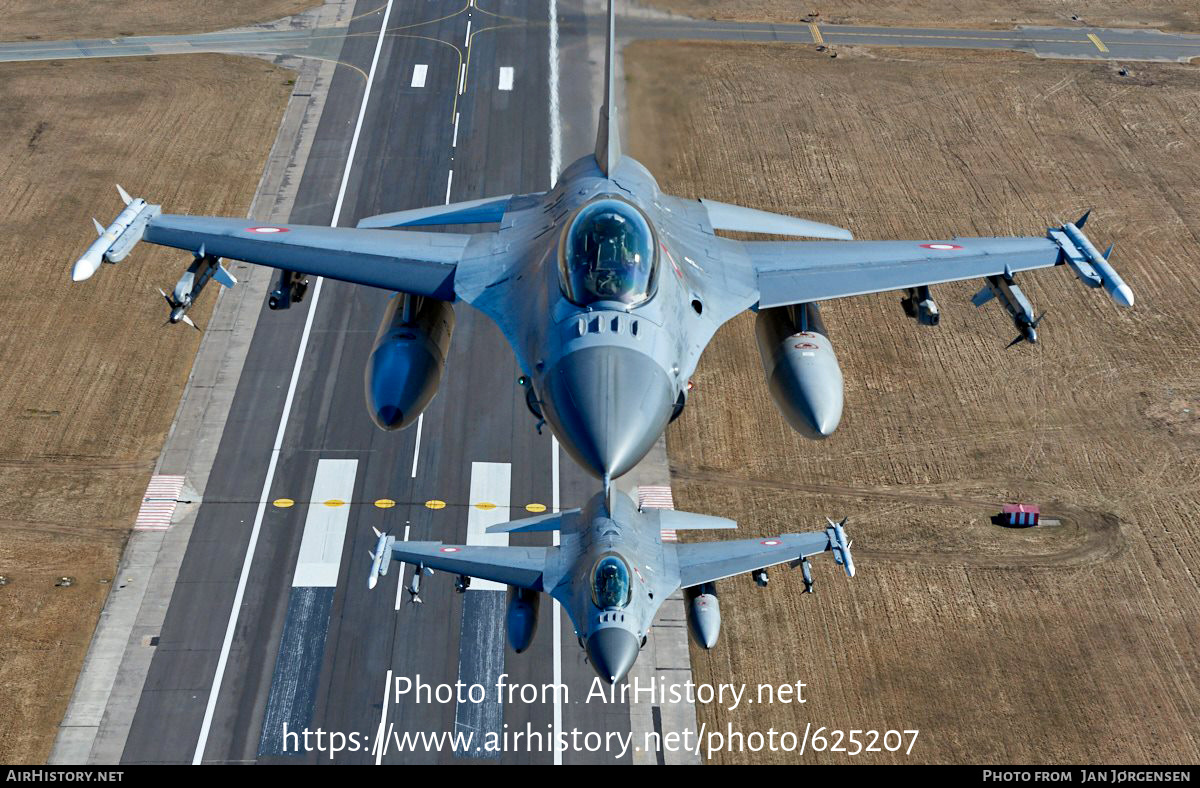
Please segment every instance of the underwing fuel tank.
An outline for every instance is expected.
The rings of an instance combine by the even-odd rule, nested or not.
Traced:
[[[843,376],[815,302],[761,310],[756,318],[756,338],[770,393],[780,411],[791,426],[803,435],[812,439],[822,439],[833,433],[840,421],[843,409]]]
[[[520,588],[509,586],[506,619],[506,631],[510,646],[518,654],[523,653],[530,645],[536,632],[540,597],[538,592]]]
[[[687,609],[687,620],[690,633],[697,644],[707,650],[715,646],[719,636],[721,621],[719,603],[714,583],[704,583],[684,590]]]
[[[365,369],[365,391],[368,411],[377,426],[385,430],[403,429],[414,423],[436,394],[447,355],[455,322],[455,315],[450,303],[398,293],[388,304]]]

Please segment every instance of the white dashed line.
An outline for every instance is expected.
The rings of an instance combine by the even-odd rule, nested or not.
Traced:
[[[450,170],[448,174],[448,178],[447,182],[445,204],[449,204],[454,171]]]
[[[452,144],[453,149],[457,147],[457,141],[458,135],[460,114],[456,112],[455,117]]]

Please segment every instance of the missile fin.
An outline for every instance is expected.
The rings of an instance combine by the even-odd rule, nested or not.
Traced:
[[[133,199],[123,188],[120,184],[117,184],[116,187],[120,196],[126,206],[132,203]]]
[[[103,236],[105,231],[104,227],[98,220],[93,217],[92,221],[96,230],[97,230],[98,236]]]
[[[1090,215],[1090,209],[1084,213],[1074,224],[1076,228],[1081,229],[1083,228]]]

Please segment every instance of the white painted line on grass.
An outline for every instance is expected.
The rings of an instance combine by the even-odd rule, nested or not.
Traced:
[[[508,521],[511,490],[511,463],[472,462],[466,541],[466,545],[489,546],[508,546],[509,533],[488,533],[486,528]],[[473,579],[469,590],[506,590],[506,585],[487,580]]]
[[[414,66],[411,87],[416,88],[425,88],[428,69],[428,64],[416,64]]]
[[[262,524],[302,366],[324,280],[319,277],[314,286],[298,350],[268,466],[267,473],[242,567],[216,669],[210,690],[192,762],[199,765],[202,761],[237,624]],[[392,7],[393,0],[388,0],[366,84],[332,219],[331,227],[338,224],[359,139]]]
[[[514,73],[514,67],[501,67],[499,71],[499,78],[498,89],[502,91],[510,91],[513,89]]]
[[[299,553],[292,583],[293,587],[337,587],[344,542],[347,529],[358,463],[357,459],[319,459],[307,513]]]

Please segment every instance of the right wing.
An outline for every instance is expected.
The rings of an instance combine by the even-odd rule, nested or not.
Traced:
[[[549,547],[533,547],[449,545],[438,542],[415,542],[399,541],[389,537],[380,538],[390,540],[390,558],[420,565],[434,569],[542,592]],[[381,551],[378,547],[372,558]],[[386,543],[380,546],[389,549]]]
[[[444,300],[454,300],[454,279],[457,266],[467,255],[476,236],[463,234],[378,230],[281,224],[257,224],[250,220],[170,215],[158,215],[145,225],[144,239],[152,243],[230,259]],[[482,250],[491,244],[485,239],[478,248]]]

